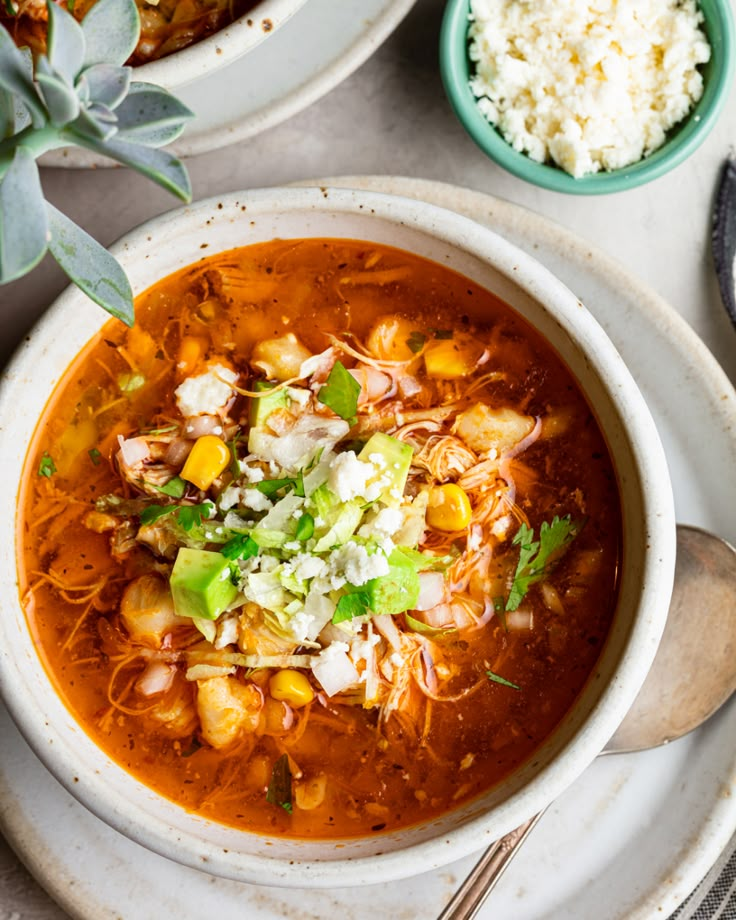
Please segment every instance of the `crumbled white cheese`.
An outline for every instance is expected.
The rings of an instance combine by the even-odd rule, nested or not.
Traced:
[[[358,536],[368,539],[374,539],[386,555],[390,554],[396,546],[391,539],[403,526],[404,522],[404,512],[397,508],[381,508],[378,512],[374,512],[358,530]]]
[[[242,496],[241,501],[242,505],[257,512],[266,511],[270,510],[272,506],[271,502],[268,497],[256,489],[246,488],[241,491]]]
[[[642,159],[663,144],[667,131],[684,118],[703,93],[703,78],[697,67],[710,59],[710,46],[700,26],[703,18],[693,0],[471,0],[470,56],[476,67],[470,86],[485,117],[499,129],[513,148],[540,162],[550,159],[574,176],[622,167]]]
[[[388,574],[389,566],[386,556],[380,551],[369,554],[365,546],[352,542],[348,542],[331,553],[329,557],[329,565],[331,573],[338,577],[342,576],[345,582],[355,586],[360,586],[377,577]]]
[[[380,455],[370,455],[380,457],[381,465],[360,460],[353,451],[346,451],[339,454],[331,461],[328,476],[328,485],[341,501],[346,502],[356,498],[362,498],[369,502],[377,500],[391,481],[389,473],[382,471],[386,466],[386,460]]]
[[[206,415],[214,415],[226,405],[233,395],[232,385],[238,380],[238,374],[225,366],[219,364],[212,367],[205,373],[195,377],[190,377],[184,380],[175,391],[178,407],[183,416]]]
[[[319,557],[308,553],[300,553],[284,564],[282,568],[285,573],[292,574],[297,579],[301,581],[305,581],[313,578],[323,573],[327,567],[327,562]]]

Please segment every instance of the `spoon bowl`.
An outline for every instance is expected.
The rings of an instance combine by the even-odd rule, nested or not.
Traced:
[[[704,723],[730,698],[736,688],[736,549],[723,539],[696,527],[678,524],[675,578],[666,626],[651,669],[629,712],[600,754],[636,752],[657,747],[684,736]],[[528,835],[543,815],[544,810],[487,848],[437,920],[472,920]]]

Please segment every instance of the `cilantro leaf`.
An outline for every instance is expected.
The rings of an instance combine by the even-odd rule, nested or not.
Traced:
[[[369,612],[369,599],[367,593],[358,591],[353,593],[344,594],[339,600],[332,618],[332,623],[336,624],[364,615]]]
[[[287,487],[294,487],[297,481],[293,478],[280,478],[282,479],[263,480],[254,484],[252,486],[260,492],[268,497],[275,495],[279,491]]]
[[[520,547],[520,554],[513,580],[511,590],[505,604],[505,611],[516,610],[532,585],[547,578],[556,563],[582,528],[584,522],[574,521],[568,515],[562,518],[555,516],[551,523],[543,522],[540,528],[539,541],[534,541],[534,530],[523,522],[512,542]]]
[[[96,448],[91,448],[93,449],[88,450],[88,454],[93,464],[96,466],[100,464],[102,455],[100,451]]]
[[[487,676],[491,681],[517,690],[522,689],[516,684],[511,682],[490,670],[486,671]]]
[[[426,342],[426,336],[424,333],[417,331],[412,331],[406,340],[406,344],[411,351],[415,354],[419,353],[423,348]]]
[[[164,516],[175,512],[177,521],[182,528],[188,532],[195,526],[199,526],[203,520],[209,517],[209,513],[214,506],[212,502],[207,501],[197,505],[160,505],[152,504],[147,506],[140,514],[140,521],[142,525],[147,525],[152,523]]]
[[[352,425],[355,421],[357,410],[357,404],[361,389],[360,385],[356,379],[351,375],[340,361],[336,361],[325,383],[321,388],[317,396],[318,401],[332,409],[338,416],[347,421]]]
[[[154,522],[160,518],[177,510],[177,505],[169,505],[165,506],[161,505],[151,504],[146,507],[140,514],[140,521],[141,525],[148,525]]]
[[[156,487],[157,491],[174,498],[181,498],[185,494],[186,488],[186,482],[179,476],[175,476],[164,485]]]
[[[276,761],[273,767],[271,778],[266,794],[266,801],[270,803],[281,807],[290,814],[292,813],[292,778],[287,754],[283,754]]]
[[[211,510],[214,506],[212,502],[206,501],[204,503],[188,506],[180,506],[177,512],[177,520],[183,529],[188,532],[195,526],[200,526],[203,520],[208,518]]]
[[[249,535],[243,534],[234,537],[220,547],[220,553],[230,560],[241,559],[247,559],[256,556],[259,551],[259,547],[255,540]]]
[[[43,477],[50,478],[57,471],[53,460],[48,452],[44,452],[39,463],[38,471],[38,475]]]

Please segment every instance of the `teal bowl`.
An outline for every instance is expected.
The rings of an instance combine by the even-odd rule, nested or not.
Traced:
[[[702,67],[704,94],[685,119],[671,129],[664,144],[645,158],[629,166],[576,178],[553,164],[536,162],[525,154],[515,150],[481,113],[469,85],[473,70],[468,54],[468,29],[470,0],[448,0],[443,19],[440,38],[440,68],[445,91],[458,118],[468,133],[489,158],[511,173],[540,187],[572,194],[603,194],[625,191],[657,178],[681,163],[702,143],[717,119],[733,82],[736,63],[736,29],[730,0],[700,0],[699,5],[705,20],[703,26],[711,46],[711,59]]]

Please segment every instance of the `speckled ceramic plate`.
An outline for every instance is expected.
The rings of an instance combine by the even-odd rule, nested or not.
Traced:
[[[234,62],[175,91],[176,96],[194,111],[196,117],[179,140],[167,148],[180,157],[198,155],[244,140],[289,118],[319,99],[353,72],[376,50],[398,25],[416,0],[307,0],[297,12],[265,41]],[[111,161],[77,148],[65,148],[45,155],[41,161],[44,166],[79,168],[116,165]]]
[[[696,733],[657,751],[599,759],[548,811],[479,916],[521,920],[652,920],[666,917],[685,898],[716,859],[736,828],[736,702]],[[45,772],[3,712],[0,716],[0,826],[35,875],[72,916],[86,920],[175,920],[209,920],[214,910],[220,920],[277,920],[281,918],[358,920],[432,918],[474,860],[470,857],[439,872],[369,888],[313,891],[267,889],[220,880],[164,860],[115,833],[83,809]],[[736,394],[709,352],[684,322],[660,299],[583,241],[541,217],[488,196],[423,181],[380,177],[333,180],[329,182],[422,198],[471,216],[531,252],[577,293],[601,322],[631,368],[660,428],[671,468],[679,521],[698,524],[736,541],[736,521],[725,497],[736,495]]]

